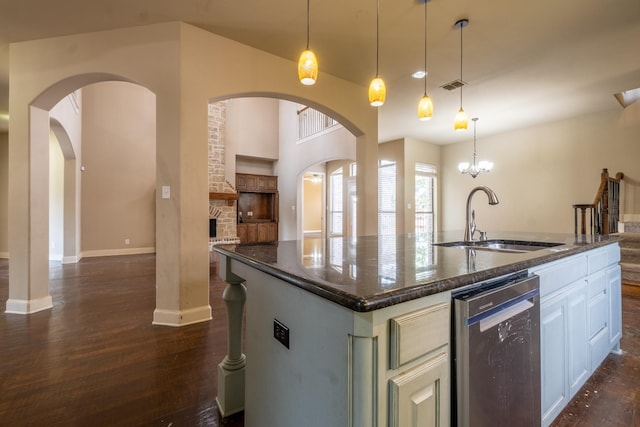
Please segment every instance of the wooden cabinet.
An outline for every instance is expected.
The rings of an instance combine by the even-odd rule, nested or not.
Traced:
[[[274,223],[257,223],[257,242],[270,242],[278,240],[278,234],[277,223],[273,222]]]
[[[237,224],[237,231],[238,237],[241,243],[264,243],[277,241],[278,237],[278,224],[274,222],[272,223],[258,223],[254,222],[252,223],[243,223]]]
[[[236,176],[236,190],[239,192],[258,192],[273,193],[277,192],[277,176],[264,175],[246,174],[237,173]]]
[[[238,192],[238,237],[241,243],[259,243],[274,242],[278,240],[278,206],[277,177],[264,175],[244,174],[237,173],[236,178],[236,188]]]

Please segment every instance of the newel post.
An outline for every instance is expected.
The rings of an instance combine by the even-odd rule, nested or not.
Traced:
[[[603,190],[601,198],[602,208],[602,234],[607,235],[610,233],[609,224],[609,176],[607,168],[603,168],[601,175],[601,186]]]

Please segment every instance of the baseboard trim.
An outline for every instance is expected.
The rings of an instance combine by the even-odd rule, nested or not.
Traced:
[[[9,252],[0,252],[0,259],[8,259],[9,257]]]
[[[178,327],[203,322],[208,321],[212,319],[210,305],[184,310],[171,310],[155,309],[154,312],[152,324],[157,325]]]
[[[8,299],[6,303],[6,308],[5,313],[14,314],[29,314],[49,309],[53,307],[52,300],[52,296],[47,296],[42,298],[31,300],[26,300]]]
[[[113,249],[97,250],[83,251],[81,254],[80,259],[85,257],[89,258],[90,257],[115,256],[123,255],[127,255],[146,254],[155,253],[156,251],[155,247],[142,247],[140,248],[135,248]]]
[[[71,264],[78,263],[82,258],[82,256],[64,256],[62,260],[62,264]]]

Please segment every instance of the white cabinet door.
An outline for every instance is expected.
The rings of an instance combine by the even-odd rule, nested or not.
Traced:
[[[542,395],[542,400],[541,404],[543,425],[548,426],[567,403],[569,399],[567,392],[566,381],[567,373],[566,353],[565,349],[567,345],[567,307],[565,295],[561,294],[541,304],[541,367],[542,379],[541,383]]]
[[[423,363],[395,377],[390,380],[390,392],[389,425],[393,427],[409,427],[413,426],[430,427],[444,427],[449,425],[449,357],[447,352],[442,352]]]
[[[607,268],[606,273],[608,289],[609,299],[609,339],[611,347],[617,350],[619,349],[619,343],[622,333],[622,323],[621,314],[622,310],[621,303],[621,273],[620,266],[616,264]]]
[[[588,324],[587,320],[588,312],[588,298],[587,285],[586,281],[580,281],[575,285],[573,285],[567,293],[566,299],[567,305],[568,350],[569,398],[573,397],[580,388],[587,380],[590,372],[588,340]]]
[[[590,371],[589,358],[587,312],[588,314],[588,291],[586,281],[580,280],[568,286],[566,290],[541,303],[541,333],[542,413],[543,425],[549,425],[573,396],[588,379]]]

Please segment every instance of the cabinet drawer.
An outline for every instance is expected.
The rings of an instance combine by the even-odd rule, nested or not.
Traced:
[[[609,304],[606,292],[602,292],[591,301],[589,305],[589,337],[591,338],[607,326],[608,318],[608,312]]]
[[[406,363],[416,359],[439,347],[448,343],[449,339],[449,326],[450,320],[449,303],[443,303],[390,319],[389,323],[390,337],[390,356],[389,361],[390,369],[396,369]]]
[[[590,252],[587,257],[588,261],[588,275],[598,271],[603,269],[607,266],[608,258],[607,252],[604,248],[602,249],[598,249]]]
[[[606,275],[604,269],[592,275],[587,278],[589,289],[589,297],[593,298],[606,290],[607,284]]]
[[[533,268],[531,271],[540,277],[540,294],[541,298],[551,294],[567,285],[585,277],[587,274],[587,261],[586,256],[579,256],[567,259],[553,264],[548,267],[538,270]]]
[[[607,265],[619,264],[621,256],[620,248],[618,243],[616,243],[606,247],[607,259]]]

